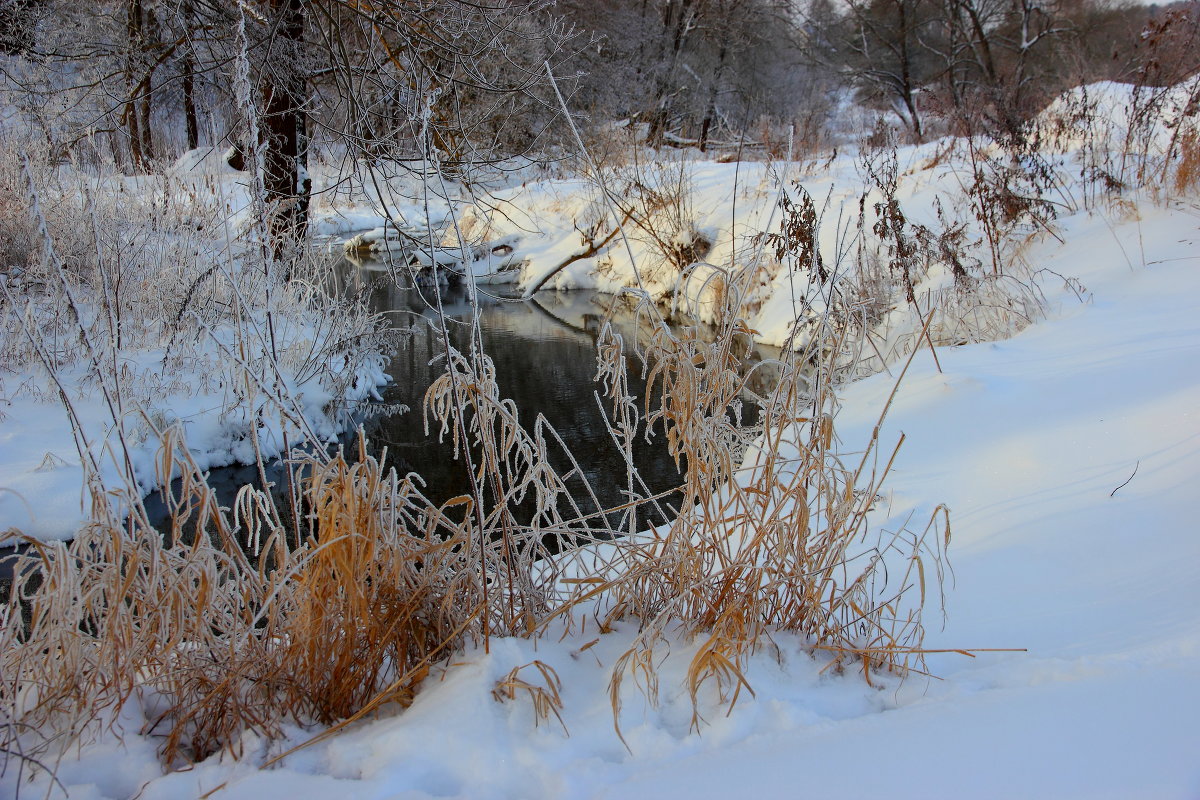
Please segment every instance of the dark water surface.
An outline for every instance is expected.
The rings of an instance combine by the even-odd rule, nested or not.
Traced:
[[[604,386],[596,380],[598,338],[606,318],[625,341],[629,392],[636,396],[643,414],[646,389],[641,360],[632,352],[640,321],[627,309],[612,314],[613,296],[590,292],[543,293],[528,301],[505,295],[506,287],[477,287],[481,348],[494,362],[500,396],[514,401],[524,427],[531,430],[539,413],[557,431],[586,475],[591,494],[577,480],[567,485],[584,513],[598,511],[590,499],[592,493],[605,509],[628,502],[626,464],[608,431],[597,395],[611,414],[611,402],[603,397]],[[372,308],[392,313],[395,328],[406,329],[393,350],[387,370],[394,382],[383,392],[385,404],[403,404],[409,411],[372,420],[364,426],[375,452],[386,446],[389,463],[402,472],[415,471],[426,480],[429,498],[440,502],[471,490],[463,461],[454,459],[449,436],[439,444],[436,423],[431,419],[429,436],[424,431],[422,408],[426,388],[444,371],[444,342],[436,307],[439,299],[432,288],[399,284],[378,264],[344,270],[345,291],[367,291]],[[634,463],[650,494],[672,490],[682,479],[659,431],[649,443],[639,436],[634,448]],[[441,288],[440,301],[453,345],[464,353],[469,349],[472,313],[465,287]],[[562,475],[572,462],[551,442],[551,461]],[[639,517],[638,528],[666,521],[649,513]],[[776,356],[765,348],[750,355],[750,362]],[[608,515],[609,525],[620,526],[619,515]],[[641,332],[643,341],[648,330],[643,318]]]

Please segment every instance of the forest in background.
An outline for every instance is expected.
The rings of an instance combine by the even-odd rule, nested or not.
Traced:
[[[199,146],[244,147],[247,125],[237,87],[238,53],[245,50],[264,130],[280,147],[264,147],[267,190],[281,197],[306,197],[294,174],[310,148],[328,154],[418,160],[426,136],[446,166],[494,162],[517,156],[547,159],[574,149],[545,75],[552,69],[588,141],[603,139],[615,126],[638,125],[638,137],[652,146],[741,147],[743,155],[770,151],[778,158],[792,129],[802,151],[822,149],[847,138],[846,115],[854,104],[876,109],[912,143],[947,134],[1020,137],[1023,124],[1064,89],[1105,79],[1160,87],[1175,84],[1196,69],[1196,2],[1156,5],[1098,0],[619,0],[604,2],[520,0],[480,4],[264,0],[247,4],[205,0],[114,0],[85,4],[54,0],[4,0],[0,9],[0,75],[16,112],[51,154],[107,160],[126,172],[143,171]]]

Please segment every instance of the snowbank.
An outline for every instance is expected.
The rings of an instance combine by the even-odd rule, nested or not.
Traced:
[[[1139,86],[1108,81],[1089,84],[1067,91],[1048,105],[1035,122],[1037,128],[1049,136],[1049,143],[1066,153],[1086,146],[1114,152],[1149,149],[1154,155],[1162,155],[1187,118],[1194,116],[1200,91],[1200,74],[1172,87]]]
[[[372,351],[375,322],[345,303],[330,304],[312,284],[265,278],[251,232],[240,227],[251,218],[245,175],[232,169],[217,150],[203,149],[186,153],[161,176],[91,175],[65,166],[31,167],[45,223],[55,246],[55,259],[4,269],[0,284],[0,532],[11,528],[41,541],[71,539],[90,513],[91,497],[83,464],[93,461],[105,490],[129,484],[146,494],[171,477],[159,474],[158,451],[169,429],[182,436],[200,470],[278,456],[289,445],[330,439],[350,424],[352,409],[387,381],[381,352]]]
[[[1200,468],[1200,320],[1195,218],[1185,206],[1143,209],[1142,220],[1116,225],[1082,214],[1065,228],[1066,245],[1040,244],[1035,256],[1082,280],[1092,294],[1086,303],[1066,289],[1053,295],[1050,317],[1008,341],[939,349],[940,373],[927,350],[917,354],[887,422],[884,439],[906,433],[887,499],[893,518],[922,517],[938,499],[952,507],[954,584],[948,587],[946,628],[926,635],[929,648],[1027,648],[1027,652],[929,655],[938,680],[836,675],[791,636],[780,636],[750,664],[751,685],[727,716],[712,693],[700,702],[707,724],[696,732],[681,674],[699,643],[674,639],[659,671],[663,702],[652,708],[627,686],[621,721],[628,751],[613,732],[607,673],[637,632],[625,625],[603,636],[592,625],[530,641],[493,640],[490,653],[469,651],[429,677],[411,709],[353,727],[264,771],[254,764],[307,737],[301,730],[274,746],[248,737],[242,761],[216,756],[190,770],[159,777],[151,740],[128,734],[122,746],[108,739],[59,764],[58,776],[76,797],[174,798],[216,791],[212,797],[503,798],[695,797],[822,795],[912,797],[1189,798],[1200,792],[1200,731],[1194,723],[1200,700],[1193,664],[1200,649],[1200,544],[1194,487]],[[499,704],[491,690],[509,671],[537,659],[555,670],[563,682],[562,727],[553,717],[538,723],[527,697]],[[893,382],[880,374],[848,388],[839,422],[848,449],[865,440]],[[1120,257],[1121,250],[1146,254],[1133,264]],[[12,766],[0,784],[16,791]],[[537,682],[532,666],[520,676]]]
[[[254,403],[241,399],[249,393],[233,357],[237,346],[213,341],[200,348],[188,370],[173,373],[163,368],[164,352],[124,352],[121,357],[127,384],[138,388],[125,396],[125,433],[133,476],[144,495],[161,486],[158,458],[163,433],[176,424],[185,437],[189,453],[201,470],[256,461],[251,426],[257,421],[259,448],[267,459],[283,453],[285,425],[293,447],[306,438],[277,412],[263,411],[261,396]],[[0,528],[13,528],[42,541],[72,539],[82,523],[90,517],[91,500],[70,419],[44,372],[5,376],[5,385],[14,388],[2,408],[0,436]],[[387,382],[381,358],[368,358],[349,366],[353,374],[344,374],[347,365],[331,364],[325,370],[298,363],[282,366],[283,385],[315,435],[322,441],[334,438],[346,426],[345,408],[378,396],[375,388]],[[118,431],[104,395],[91,379],[85,364],[61,371],[59,378],[70,388],[71,401],[107,488],[122,485],[126,465]],[[317,325],[311,324],[289,336],[284,344],[302,353],[319,341]],[[347,391],[334,391],[329,378],[346,381]]]

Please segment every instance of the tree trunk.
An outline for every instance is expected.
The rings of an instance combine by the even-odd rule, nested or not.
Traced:
[[[305,0],[270,0],[272,10],[278,17],[278,36],[267,57],[263,81],[263,111],[260,135],[264,167],[263,183],[270,217],[269,229],[273,253],[278,260],[292,261],[296,243],[306,232],[311,184],[307,171],[307,84],[300,58],[304,45]]]
[[[648,140],[652,143],[656,143],[661,139],[669,121],[673,86],[681,56],[681,52],[693,25],[695,13],[693,6],[696,0],[679,0],[678,15],[676,16],[675,0],[671,0],[664,9],[664,29],[672,32],[666,70],[661,74],[656,88],[652,112],[649,121]]]
[[[123,115],[129,138],[129,144],[133,170],[142,169],[146,163],[147,155],[144,151],[144,135],[141,124],[142,111],[138,95],[142,82],[140,58],[143,45],[142,24],[142,9],[140,0],[129,0],[126,9],[126,40],[125,71],[127,94]]]
[[[713,76],[704,118],[702,120],[699,138],[699,149],[703,152],[707,152],[708,142],[711,127],[715,117],[720,84],[723,79],[727,57],[727,44],[723,42],[719,48],[717,65]]]
[[[190,57],[185,64],[182,80],[183,99],[187,145],[187,150],[193,150],[199,147],[199,134],[194,95],[194,78]]]
[[[131,162],[130,168],[136,171],[144,166],[145,160],[142,151],[142,140],[139,127],[139,116],[136,105],[135,98],[131,95],[136,86],[130,86],[130,98],[127,100],[123,114],[126,124]]]
[[[146,163],[149,164],[155,160],[155,153],[151,125],[152,106],[151,101],[151,76],[147,74],[142,85],[138,105],[138,112],[141,118],[139,124],[142,140],[141,151]]]
[[[194,31],[194,10],[192,0],[183,0],[182,9],[185,29],[189,40],[184,51],[182,70],[182,87],[184,112],[187,142],[187,150],[193,150],[199,147],[199,131],[195,100],[194,74],[195,68],[195,60],[190,39]]]
[[[908,5],[908,0],[902,0],[898,3],[900,38],[899,43],[901,68],[902,98],[909,116],[910,127],[914,143],[921,143],[923,136],[920,117],[914,98],[913,57],[910,47],[910,39],[915,39],[916,19]]]

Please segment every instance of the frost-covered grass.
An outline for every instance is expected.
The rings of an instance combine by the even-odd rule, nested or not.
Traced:
[[[498,395],[495,371],[485,354],[451,354],[447,371],[427,391],[425,414],[454,441],[470,441],[479,480],[472,492],[436,507],[422,496],[417,476],[400,477],[360,451],[357,462],[310,460],[298,476],[301,516],[292,527],[263,493],[244,488],[232,510],[220,509],[191,454],[169,438],[161,472],[186,475],[173,530],[164,540],[142,517],[94,490],[91,521],[68,547],[42,547],[21,563],[0,633],[1,699],[23,766],[55,756],[62,744],[103,735],[101,720],[138,710],[142,734],[160,737],[165,763],[202,759],[239,743],[244,731],[278,739],[286,723],[344,725],[384,706],[407,705],[433,668],[469,643],[485,647],[496,637],[538,638],[563,622],[581,631],[640,619],[643,628],[619,661],[609,686],[614,724],[636,684],[652,703],[657,695],[657,659],[684,630],[709,639],[693,656],[686,676],[697,729],[712,686],[730,706],[740,696],[749,659],[777,633],[798,633],[840,669],[901,676],[923,661],[921,609],[938,596],[947,529],[941,508],[918,525],[881,531],[869,519],[888,468],[876,440],[845,464],[834,447],[831,372],[813,378],[795,364],[767,402],[769,438],[737,472],[747,436],[731,422],[742,384],[735,347],[748,331],[732,310],[714,343],[671,334],[659,318],[643,347],[663,400],[649,412],[626,393],[622,342],[608,330],[602,336],[604,382],[615,444],[628,446],[652,424],[687,467],[677,519],[661,530],[622,537],[584,517],[549,459],[555,436],[540,419],[525,429],[517,409]],[[557,679],[551,667],[537,670],[541,685],[511,672],[498,683],[497,696],[527,692],[545,717],[556,703]],[[537,501],[532,521],[519,522],[513,507],[525,496]],[[644,490],[630,471],[631,497]]]
[[[298,280],[284,281],[266,262],[246,218],[246,193],[235,175],[177,168],[159,176],[96,175],[39,160],[34,149],[14,146],[0,154],[0,202],[6,249],[0,297],[4,336],[0,344],[0,431],[6,456],[0,460],[0,520],[27,535],[44,540],[70,538],[88,514],[90,481],[112,488],[127,485],[143,493],[160,484],[157,453],[168,429],[183,437],[200,469],[270,458],[303,441],[326,441],[345,428],[356,403],[369,399],[383,380],[377,322],[352,300],[327,296],[321,260],[313,260]]]
[[[615,734],[609,685],[614,665],[639,641],[639,621],[612,621],[606,628],[584,613],[570,626],[554,621],[540,638],[496,637],[434,665],[406,710],[363,719],[263,770],[260,765],[321,730],[284,723],[282,742],[245,732],[231,754],[216,755],[188,770],[164,774],[156,756],[162,738],[135,735],[157,708],[135,697],[116,718],[126,733],[120,742],[109,734],[54,764],[73,797],[183,796],[252,797],[285,792],[300,797],[589,797],[779,795],[796,788],[850,797],[1011,796],[1188,798],[1197,787],[1195,714],[1200,705],[1192,667],[1200,640],[1193,484],[1200,471],[1200,441],[1192,419],[1199,396],[1200,334],[1195,313],[1197,210],[1189,202],[1142,208],[1139,222],[1081,215],[1065,231],[1066,246],[1049,239],[1035,252],[1086,283],[1092,300],[1082,304],[1070,289],[1048,291],[1047,318],[1007,341],[939,349],[940,372],[927,348],[917,352],[885,425],[884,440],[907,434],[880,502],[882,517],[898,523],[927,514],[943,499],[953,510],[952,583],[946,584],[947,623],[928,627],[924,648],[1021,647],[1028,652],[929,653],[925,661],[938,680],[875,673],[869,685],[854,670],[840,676],[807,637],[776,631],[740,668],[747,682],[731,711],[712,679],[700,686],[695,707],[687,685],[693,661],[709,640],[668,630],[654,653],[657,704],[627,685],[618,720],[628,751]],[[882,374],[841,391],[838,435],[850,451],[868,441],[893,382]],[[562,707],[541,723],[528,691],[501,703],[493,692],[513,679],[550,690],[537,662],[554,671]],[[1142,237],[1147,261],[1125,262],[1119,251],[1135,251]],[[17,766],[10,760],[4,786],[17,789]],[[51,789],[44,774],[21,793]],[[705,723],[692,729],[696,709]]]
[[[433,667],[465,645],[508,636],[538,637],[561,620],[584,629],[590,616],[603,628],[637,618],[644,626],[610,682],[614,723],[635,684],[653,701],[657,657],[683,626],[710,639],[694,656],[686,677],[700,727],[702,699],[713,685],[728,704],[740,697],[746,662],[774,633],[795,631],[832,656],[831,665],[898,675],[921,663],[922,606],[937,595],[946,530],[943,513],[913,527],[881,532],[868,519],[887,470],[874,442],[845,464],[834,448],[832,370],[807,373],[804,358],[790,359],[777,392],[763,401],[770,439],[737,475],[749,434],[734,425],[743,382],[736,355],[749,334],[731,290],[715,341],[670,332],[652,302],[642,304],[650,339],[638,342],[663,400],[651,409],[625,391],[625,345],[609,328],[601,334],[602,374],[614,443],[630,452],[634,439],[655,427],[688,470],[675,522],[651,534],[640,534],[631,507],[651,502],[631,466],[629,524],[612,530],[584,515],[550,457],[562,444],[541,419],[523,426],[517,409],[499,395],[494,367],[484,352],[450,353],[445,374],[427,390],[424,414],[478,475],[474,490],[437,508],[423,498],[417,477],[400,478],[360,452],[357,465],[314,458],[299,473],[293,522],[262,493],[245,488],[231,511],[219,508],[178,428],[167,429],[158,474],[186,476],[173,532],[163,542],[126,495],[109,495],[92,482],[90,521],[68,547],[40,547],[19,569],[2,632],[4,710],[27,760],[53,757],[63,741],[86,741],[102,732],[96,721],[139,707],[144,734],[161,736],[164,761],[200,760],[237,743],[244,729],[276,739],[287,722],[328,725],[396,703],[406,704]],[[496,693],[527,692],[546,714],[556,700],[554,670],[544,669],[542,686],[510,673]],[[537,503],[532,521],[519,521],[513,507],[527,496]],[[848,334],[832,319],[827,343]],[[471,441],[469,457],[456,446]]]

